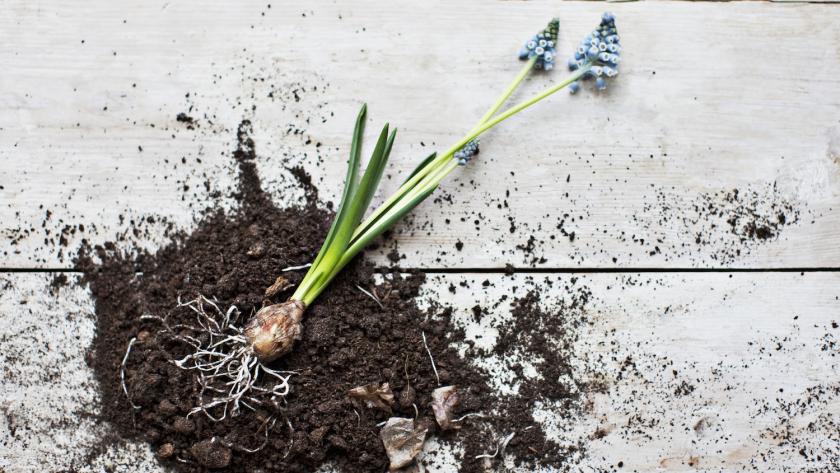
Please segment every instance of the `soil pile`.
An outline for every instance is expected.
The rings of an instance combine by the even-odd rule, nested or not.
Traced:
[[[546,341],[528,345],[515,331],[535,328],[542,321],[535,296],[514,305],[522,323],[505,332],[494,354],[503,357],[514,350],[543,360],[542,367],[552,367],[545,377],[530,381],[517,396],[501,397],[490,388],[490,376],[467,360],[488,354],[468,345],[461,356],[454,343],[464,344],[464,332],[452,323],[451,311],[433,303],[429,311],[421,311],[413,301],[426,276],[422,274],[385,274],[376,280],[374,266],[361,259],[348,266],[306,313],[303,336],[292,353],[271,364],[271,369],[293,371],[290,393],[282,400],[254,405],[216,421],[201,412],[189,414],[200,403],[201,387],[194,372],[181,369],[172,362],[187,355],[190,347],[164,332],[158,319],[141,318],[145,313],[165,317],[170,327],[196,326],[196,314],[176,303],[206,296],[223,309],[235,305],[244,320],[265,304],[283,301],[290,293],[288,288],[267,299],[265,291],[281,273],[294,287],[306,270],[279,271],[283,268],[309,263],[316,254],[333,215],[316,207],[317,193],[300,169],[295,173],[307,191],[308,203],[300,208],[277,209],[261,188],[254,161],[255,153],[247,122],[242,123],[234,156],[239,166],[238,209],[230,215],[211,210],[191,233],[180,236],[154,254],[121,254],[112,244],[89,249],[78,259],[96,302],[97,332],[88,362],[94,368],[102,393],[102,414],[123,437],[147,440],[162,461],[185,473],[224,466],[230,471],[311,471],[328,462],[345,471],[385,471],[389,464],[380,436],[380,424],[392,416],[414,418],[431,427],[431,435],[463,447],[462,471],[479,471],[502,458],[476,459],[476,455],[492,452],[501,433],[518,432],[504,450],[519,463],[562,465],[579,446],[562,448],[547,438],[528,410],[540,399],[574,401],[586,387],[557,388],[556,377],[567,372],[571,352],[553,347]],[[433,389],[450,383],[460,387],[457,414],[482,413],[463,420],[460,431],[437,432],[430,404]],[[349,399],[348,390],[373,383],[388,383],[397,399],[390,413]],[[255,386],[270,388],[274,381],[264,376]],[[210,410],[217,418],[223,410]]]

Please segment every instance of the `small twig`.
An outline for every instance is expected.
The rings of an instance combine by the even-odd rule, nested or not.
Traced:
[[[428,346],[426,338],[424,331],[421,331],[423,343],[426,350],[429,356],[433,370],[437,380],[437,384],[440,385],[440,380],[438,372],[436,368],[434,360],[431,352]]]
[[[126,352],[121,363],[120,376],[122,389],[125,393],[126,397],[133,409],[140,409],[141,407],[134,404],[128,391],[125,381],[125,370],[128,358],[132,347],[136,340],[136,337],[132,337],[128,344]]]
[[[379,308],[385,308],[379,299],[379,298],[370,292],[364,289],[360,286],[357,284],[356,286],[359,290],[372,299],[381,307]]]
[[[516,432],[513,432],[508,435],[499,441],[493,454],[487,454],[477,455],[474,459],[480,459],[485,458],[492,459],[501,454],[503,455],[505,450],[507,446],[514,436],[515,436]]]
[[[390,284],[386,282],[385,285],[385,289],[386,291],[384,295],[380,295],[378,287],[373,287],[372,290],[373,294],[378,297],[381,301],[383,301],[387,300],[390,295],[392,291],[391,285]]]
[[[311,266],[311,262],[307,264],[296,266],[292,266],[281,269],[280,271],[283,272],[295,271],[308,268]]]

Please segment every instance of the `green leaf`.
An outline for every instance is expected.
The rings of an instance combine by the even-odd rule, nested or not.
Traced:
[[[389,228],[401,218],[414,208],[436,190],[437,186],[434,186],[420,193],[409,201],[405,202],[399,202],[391,209],[397,209],[392,215],[390,211],[385,213],[382,218],[378,219],[376,223],[363,233],[359,235],[350,242],[350,247],[354,248],[360,245],[357,251],[361,249],[382,233]]]
[[[386,123],[381,132],[368,165],[358,187],[345,206],[347,213],[341,215],[333,236],[326,247],[326,251],[318,263],[317,273],[332,274],[334,267],[339,261],[342,253],[346,250],[353,233],[375,192],[384,170],[395,136],[395,131],[389,135],[389,128]],[[319,277],[315,282],[309,281],[305,288],[302,283],[294,295],[300,295],[304,301],[311,300],[309,296],[312,287],[319,287],[330,278]]]
[[[343,253],[327,277],[320,278],[317,285],[307,292],[303,299],[304,303],[308,305],[327,287],[332,280],[352,259],[357,254],[372,241],[420,203],[433,193],[437,186],[433,186],[425,190],[413,198],[409,201],[399,204],[398,209],[390,215],[382,214],[386,216],[380,219],[377,223],[364,233],[353,239],[349,247]]]
[[[412,178],[431,162],[436,158],[437,154],[438,153],[434,152],[433,153],[421,161],[419,164],[406,179],[404,183],[408,182]]]
[[[389,204],[387,202],[382,204],[381,208],[378,208],[375,217],[365,222],[364,227],[357,227],[353,234],[358,237],[368,229],[374,225],[392,208],[399,203],[399,200],[395,200]],[[409,181],[436,158],[437,153],[435,152],[421,161],[421,162],[404,181],[403,185]],[[406,194],[415,188],[419,181],[415,185],[404,190],[403,194]]]
[[[378,139],[370,160],[357,190],[349,203],[349,213],[346,220],[342,224],[336,236],[337,241],[345,242],[341,247],[341,251],[345,250],[347,243],[351,240],[352,231],[359,223],[373,196],[383,173],[394,138],[395,132],[389,134],[389,127],[387,123],[383,128]]]
[[[335,218],[316,258],[293,296],[297,300],[311,283],[318,282],[313,280],[319,272],[319,266],[335,238],[337,230],[350,214],[350,203],[358,187],[358,176],[362,141],[366,117],[367,105],[363,104],[357,116],[351,143],[350,155],[343,194]]]
[[[380,157],[377,160],[376,150],[366,170],[363,180],[363,186],[370,173],[370,186],[363,195],[360,188],[360,199],[364,198],[363,202],[359,201],[359,209],[358,220],[353,224],[354,229],[359,223],[365,212],[368,208],[384,172],[384,169],[392,149],[396,134],[396,128],[388,136]],[[387,132],[388,127],[386,124],[383,134]]]

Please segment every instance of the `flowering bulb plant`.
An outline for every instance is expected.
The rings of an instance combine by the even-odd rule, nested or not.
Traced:
[[[595,78],[596,89],[605,89],[607,80],[617,75],[621,49],[613,15],[605,12],[599,26],[583,39],[569,63],[571,73],[563,80],[533,97],[499,112],[510,97],[533,70],[554,70],[559,20],[551,19],[546,28],[528,40],[520,50],[519,57],[526,62],[517,76],[467,134],[442,153],[433,153],[420,162],[397,191],[362,221],[363,216],[377,188],[397,134],[386,124],[380,133],[365,172],[359,179],[359,168],[362,139],[366,116],[366,105],[362,107],[357,117],[351,143],[345,186],[335,219],[318,254],[295,292],[286,302],[267,306],[258,311],[245,327],[244,334],[254,354],[262,361],[273,360],[290,351],[295,340],[301,337],[303,314],[342,269],[367,245],[431,194],[445,177],[458,167],[466,165],[479,151],[478,137],[500,123],[566,87],[573,93],[579,90],[581,79]]]

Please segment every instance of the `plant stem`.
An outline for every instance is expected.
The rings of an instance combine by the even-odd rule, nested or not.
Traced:
[[[407,182],[377,210],[373,216],[360,226],[361,233],[354,234],[348,247],[328,275],[320,278],[303,296],[302,300],[307,306],[313,302],[345,265],[374,238],[387,229],[394,221],[432,193],[439,183],[459,165],[451,156],[467,143],[496,125],[566,87],[579,79],[590,70],[591,66],[584,66],[559,83],[530,98],[511,107],[495,117],[481,122],[461,140],[431,162],[420,172]],[[511,95],[514,85],[503,93],[505,99]],[[501,106],[498,101],[490,108],[494,113]],[[520,83],[524,76],[521,72],[517,78]],[[378,221],[371,226],[368,222],[374,219]]]
[[[534,66],[538,58],[536,56],[529,59],[519,73],[504,92],[500,96],[497,100],[479,121],[475,128],[476,128],[490,119],[500,109],[521,83],[534,68]]]
[[[573,83],[578,80],[591,69],[591,65],[587,65],[577,70],[563,81],[537,95],[510,108],[494,118],[486,122],[473,133],[462,140],[464,144],[503,121],[544,99]]]
[[[410,179],[404,183],[401,187],[372,213],[357,229],[353,236],[354,240],[376,221],[396,202],[412,189],[427,175],[443,163],[464,145],[457,147],[452,147],[445,153],[438,156],[419,171]],[[502,93],[484,115],[473,128],[471,132],[476,130],[499,110],[522,82],[534,68],[537,57],[529,59],[514,79]]]
[[[507,119],[568,86],[570,84],[580,79],[592,66],[584,66],[559,83],[528,99],[510,108],[493,118],[485,122],[468,134],[450,149],[458,150],[471,140]],[[438,185],[446,175],[457,167],[457,163],[452,159],[446,165],[427,175],[406,197],[408,201],[412,195],[416,195],[422,192]],[[451,154],[448,150],[446,154]]]
[[[424,182],[424,177],[431,175],[437,176],[439,171],[442,167],[446,169],[441,179],[453,169],[450,165],[452,155],[464,145],[457,147],[452,147],[445,153],[432,160],[407,181],[391,196],[382,204],[361,224],[356,229],[352,237],[351,242],[357,241],[382,217],[389,214],[389,210],[415,189],[419,183]],[[513,80],[471,130],[470,134],[475,132],[499,110],[533,69],[538,58],[535,56],[527,61]],[[317,288],[328,285],[332,277],[324,272],[314,268],[306,276],[292,297],[303,301],[308,305],[322,291]],[[314,290],[314,295],[308,294]]]

